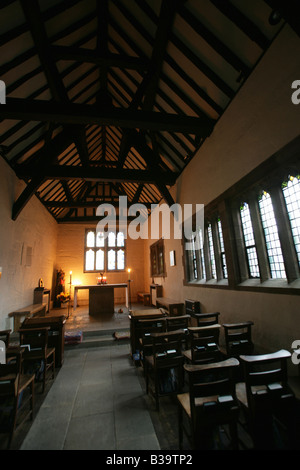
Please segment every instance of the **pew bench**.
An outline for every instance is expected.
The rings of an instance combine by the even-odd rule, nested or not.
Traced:
[[[166,309],[169,315],[172,316],[180,316],[184,315],[184,304],[181,302],[176,301],[172,299],[163,297],[157,297],[156,302],[157,309],[158,308],[162,308]]]
[[[14,320],[14,332],[17,332],[25,318],[30,318],[35,317],[37,316],[42,317],[46,316],[46,309],[47,305],[46,303],[43,303],[39,304],[33,304],[23,308],[14,311],[10,313],[9,313],[8,317],[13,318]]]

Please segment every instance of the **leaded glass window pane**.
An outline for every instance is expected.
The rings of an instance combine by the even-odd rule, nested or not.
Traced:
[[[116,268],[116,254],[115,250],[109,250],[108,253],[108,270],[115,270]]]
[[[259,206],[261,218],[265,236],[267,250],[271,273],[271,278],[286,278],[284,263],[281,248],[276,221],[273,209],[272,202],[270,195],[265,191],[259,199]]]
[[[86,246],[90,248],[90,247],[94,247],[95,245],[95,235],[94,231],[90,231],[87,233]]]
[[[283,184],[282,188],[285,201],[290,221],[291,227],[294,243],[296,249],[299,265],[300,263],[300,176],[295,177],[291,176],[287,183]]]
[[[247,203],[244,203],[240,209],[240,213],[245,246],[246,247],[246,251],[250,276],[250,277],[255,278],[260,278],[260,273],[257,254],[254,235],[249,207]]]
[[[105,236],[104,232],[97,232],[96,235],[96,246],[99,247],[104,247],[105,245]]]
[[[200,258],[202,273],[202,278],[205,279],[206,277],[205,261],[204,256],[204,251],[203,236],[201,228],[198,233],[199,238],[200,250]]]
[[[208,235],[209,253],[210,257],[211,273],[213,279],[215,279],[217,278],[216,271],[216,266],[215,259],[213,242],[212,229],[211,224],[209,224],[208,227],[207,231]]]
[[[224,242],[223,237],[222,226],[221,221],[222,220],[218,219],[218,229],[220,245],[221,255],[222,268],[223,276],[225,279],[228,278],[227,267],[225,252]]]
[[[120,247],[124,247],[125,243],[125,239],[124,234],[123,232],[118,232],[117,237],[117,246]]]
[[[96,270],[99,271],[104,271],[105,267],[104,262],[104,250],[100,249],[96,251]]]
[[[117,253],[117,268],[118,270],[122,270],[125,269],[125,255],[124,250],[120,249]]]
[[[115,247],[116,245],[116,236],[114,232],[110,232],[108,235],[108,246],[111,247]]]
[[[86,256],[85,265],[86,271],[94,271],[95,267],[95,255],[93,250],[91,249],[87,251],[86,252]]]

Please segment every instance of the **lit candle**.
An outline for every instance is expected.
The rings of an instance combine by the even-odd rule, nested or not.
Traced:
[[[130,280],[130,274],[131,270],[132,269],[128,268],[128,280]]]
[[[70,286],[72,283],[72,271],[70,271]]]

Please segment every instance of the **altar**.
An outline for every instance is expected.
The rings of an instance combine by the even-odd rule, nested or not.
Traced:
[[[105,313],[114,314],[114,288],[125,288],[126,300],[126,307],[128,308],[129,305],[128,300],[128,283],[121,283],[119,284],[111,284],[89,285],[82,285],[74,286],[74,300],[73,307],[75,311],[77,307],[77,303],[78,291],[81,289],[89,289],[89,315],[94,316],[100,315]]]

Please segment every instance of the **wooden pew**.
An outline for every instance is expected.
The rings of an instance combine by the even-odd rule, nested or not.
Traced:
[[[48,336],[48,347],[55,347],[55,367],[61,367],[63,363],[64,359],[64,338],[66,318],[63,314],[59,316],[26,318],[22,324],[22,329],[29,328],[38,328],[49,327]]]

